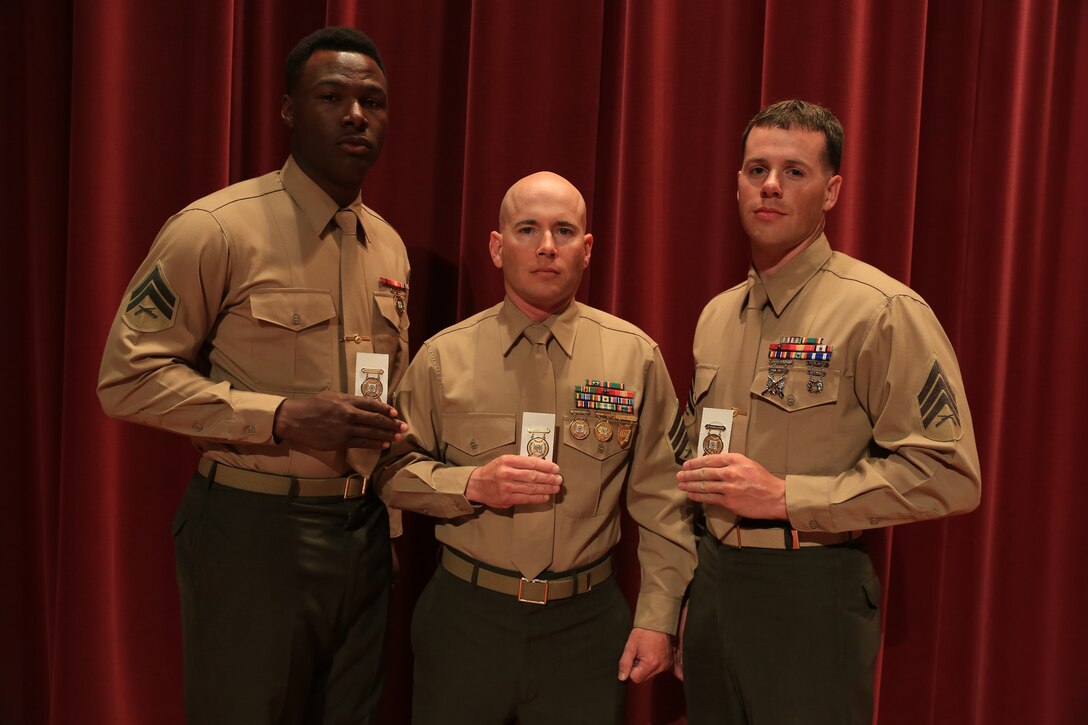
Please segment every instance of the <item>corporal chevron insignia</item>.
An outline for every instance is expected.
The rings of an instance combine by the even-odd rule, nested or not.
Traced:
[[[962,432],[961,422],[955,393],[949,385],[938,360],[934,358],[929,372],[917,397],[919,414],[924,435],[932,440],[943,441],[959,440]]]
[[[180,302],[168,283],[160,260],[146,277],[133,288],[122,316],[127,325],[135,330],[143,332],[153,332],[165,330],[173,327]]]

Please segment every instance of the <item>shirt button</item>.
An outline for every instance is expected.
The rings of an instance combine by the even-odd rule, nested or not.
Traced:
[[[474,439],[470,441],[469,445],[472,450],[476,450],[478,447],[478,442]]]
[[[195,423],[193,426],[193,430],[197,432],[201,432],[203,429],[203,425],[199,423]]]
[[[604,453],[605,451],[605,445],[601,442],[598,446],[598,453]]]
[[[811,520],[809,523],[809,527],[812,529],[819,529],[819,524],[817,520]]]
[[[876,526],[880,524],[880,519],[877,517],[873,517],[869,519],[869,523],[874,526]]]
[[[251,425],[250,425],[245,428],[245,432],[249,435],[254,435],[256,431],[255,427]]]
[[[294,315],[293,313],[291,320],[292,324],[298,326],[301,322],[301,318],[299,314],[295,313]]]
[[[791,395],[789,396],[788,396],[786,401],[788,406],[794,406],[796,402],[795,396]]]

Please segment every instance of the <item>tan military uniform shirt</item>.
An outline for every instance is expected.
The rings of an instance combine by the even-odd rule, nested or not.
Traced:
[[[680,603],[695,566],[694,542],[684,496],[677,488],[678,455],[684,448],[682,418],[666,367],[656,344],[637,328],[613,316],[575,302],[545,322],[555,337],[548,349],[555,377],[556,403],[554,411],[558,430],[555,459],[565,483],[556,500],[554,550],[550,570],[558,572],[584,567],[607,555],[620,538],[620,495],[627,479],[627,506],[640,531],[641,589],[634,620],[635,626],[673,633],[676,629]],[[396,406],[410,426],[406,439],[394,446],[392,467],[380,474],[384,496],[394,506],[439,517],[435,534],[440,541],[496,568],[511,569],[512,512],[473,506],[464,496],[470,472],[502,454],[514,454],[520,422],[520,393],[531,352],[531,344],[521,334],[531,322],[508,300],[430,338],[414,359],[397,392]],[[633,394],[638,420],[634,435],[623,444],[618,433],[602,443],[593,433],[580,440],[570,432],[575,388],[588,380],[622,383]]]
[[[307,477],[332,477],[351,472],[352,465],[369,475],[379,452],[354,450],[350,465],[345,451],[316,451],[273,441],[273,415],[283,399],[303,397],[327,390],[350,392],[354,389],[356,351],[388,353],[391,388],[403,373],[408,361],[408,321],[405,308],[407,292],[379,279],[408,283],[409,267],[404,244],[391,226],[357,199],[351,207],[366,233],[342,256],[334,217],[338,205],[289,159],[281,171],[233,185],[193,203],[166,222],[124,296],[107,341],[100,371],[99,395],[106,413],[126,420],[189,435],[205,457],[226,464],[269,473]],[[359,342],[340,340],[359,333]]]
[[[915,292],[874,268],[831,249],[823,235],[764,284],[753,269],[746,282],[715,297],[701,314],[694,340],[695,373],[686,416],[689,438],[695,448],[701,411],[707,407],[737,410],[728,450],[749,456],[786,481],[786,502],[790,523],[800,531],[853,531],[939,517],[974,509],[980,497],[980,471],[971,419],[956,356],[932,310]],[[769,347],[785,338],[821,338],[832,351],[826,368],[809,366],[805,360],[794,360],[784,375],[770,370]],[[721,539],[737,521],[731,511],[708,505],[708,528]],[[764,291],[770,303],[760,309]]]

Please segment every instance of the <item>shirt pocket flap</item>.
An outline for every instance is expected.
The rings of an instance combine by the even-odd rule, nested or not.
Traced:
[[[769,373],[769,366],[766,361],[761,363],[750,389],[753,398],[764,400],[787,412],[796,412],[834,403],[837,401],[842,375],[842,371],[818,367],[811,376],[809,370],[803,363],[789,366],[783,383],[779,386],[771,385],[772,377]],[[783,374],[776,372],[773,376],[773,381],[781,381]]]
[[[375,302],[381,315],[395,328],[402,329],[407,327],[407,320],[406,316],[402,314],[406,304],[406,297],[400,297],[388,292],[376,292],[374,295]]]
[[[692,408],[699,404],[709,391],[719,370],[719,366],[706,364],[696,364],[693,376],[691,392],[691,400]]]
[[[464,414],[448,414],[443,417],[443,428],[446,444],[469,456],[479,456],[498,448],[513,445],[515,440],[516,417],[512,414],[490,414],[466,413]]]
[[[290,330],[300,331],[336,318],[336,310],[329,292],[325,290],[303,289],[277,289],[253,292],[250,298],[253,317],[257,320]]]

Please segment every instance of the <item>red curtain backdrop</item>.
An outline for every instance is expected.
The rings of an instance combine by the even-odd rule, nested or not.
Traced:
[[[904,526],[869,538],[887,592],[877,718],[881,725],[929,723],[1081,723],[1088,717],[1083,655],[1087,649],[1084,517],[1088,496],[1078,465],[1088,340],[1088,202],[1088,3],[1072,0],[958,0],[951,2],[611,0],[307,0],[153,3],[142,0],[19,0],[0,8],[4,192],[6,346],[5,483],[0,521],[0,719],[2,723],[103,725],[182,722],[180,637],[169,521],[197,457],[186,439],[106,419],[94,392],[102,344],[122,292],[164,219],[187,203],[229,183],[281,167],[289,146],[278,113],[285,54],[302,35],[325,24],[352,24],[373,35],[388,63],[392,110],[385,152],[364,186],[364,199],[400,229],[413,264],[412,349],[429,334],[500,299],[503,285],[485,250],[504,189],[525,173],[548,168],[569,177],[586,195],[596,251],[579,297],[640,325],[660,343],[681,399],[691,374],[690,340],[701,306],[747,273],[747,245],[736,215],[735,192],[742,126],[760,105],[794,95],[828,105],[847,127],[843,194],[828,223],[831,244],[914,286],[938,312],[960,356],[983,462],[983,504],[968,517]],[[394,598],[383,723],[406,723],[412,680],[407,624],[415,598],[435,565],[430,522],[410,516]],[[682,691],[669,676],[629,689],[628,723],[684,723]],[[619,555],[625,591],[635,592],[637,572],[629,529]]]

